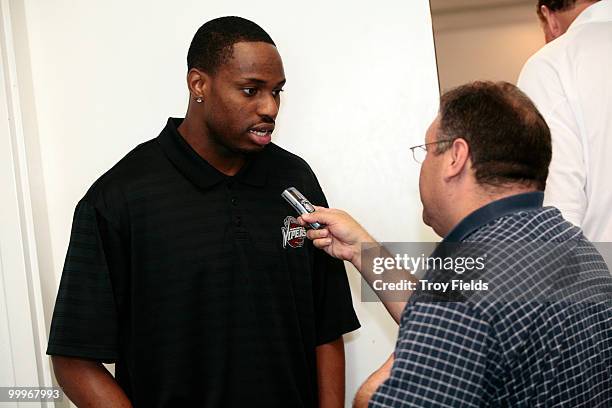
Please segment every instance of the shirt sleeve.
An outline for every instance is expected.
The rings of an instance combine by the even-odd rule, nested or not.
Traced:
[[[344,334],[358,329],[360,325],[353,307],[349,285],[343,262],[332,258],[319,249],[315,249],[315,279],[314,283],[315,287],[316,339],[317,345],[326,344],[339,338]]]
[[[490,350],[497,348],[492,346],[493,340],[490,335],[489,324],[478,316],[466,302],[423,302],[409,304],[403,315],[395,351],[395,359],[390,376],[377,390],[370,402],[369,407],[479,407],[487,405],[487,382],[490,377],[487,373],[487,365],[491,359]]]
[[[550,128],[552,140],[552,159],[549,169],[545,192],[545,204],[559,208],[565,218],[577,226],[581,226],[587,206],[586,185],[586,166],[584,160],[584,148],[577,121],[558,74],[552,63],[536,53],[525,65],[519,77],[518,85],[533,101]]]
[[[313,283],[314,287],[316,334],[316,344],[320,345],[328,343],[339,338],[344,334],[360,328],[360,324],[353,307],[350,289],[344,262],[327,255],[324,251],[314,248],[314,273]],[[313,197],[313,204],[327,207],[328,203],[313,172],[316,188]]]
[[[114,227],[87,201],[82,200],[78,203],[74,215],[71,235],[51,324],[47,354],[85,358],[107,362],[115,362],[118,357],[118,334],[117,311],[109,268],[109,252],[120,244],[120,236]]]

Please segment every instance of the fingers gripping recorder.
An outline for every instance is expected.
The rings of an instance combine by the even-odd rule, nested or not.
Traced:
[[[299,215],[307,213],[311,213],[315,211],[315,209],[311,203],[294,187],[290,187],[283,191],[281,196],[294,208]],[[317,222],[309,224],[314,229],[319,229],[323,226]]]

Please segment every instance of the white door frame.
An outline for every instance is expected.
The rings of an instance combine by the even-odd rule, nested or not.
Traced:
[[[0,155],[0,352],[3,362],[0,366],[0,387],[48,387],[53,385],[49,360],[45,353],[47,342],[47,330],[45,325],[41,284],[37,255],[24,132],[15,54],[12,18],[9,0],[0,0],[0,47],[1,51],[0,70]],[[40,407],[53,407],[54,403],[40,403]]]

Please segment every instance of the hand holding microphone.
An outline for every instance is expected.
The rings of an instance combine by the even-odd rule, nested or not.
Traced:
[[[387,250],[375,241],[369,233],[354,219],[347,213],[341,210],[314,206],[300,193],[292,187],[283,192],[283,198],[292,205],[299,215],[298,220],[301,226],[314,228],[307,230],[307,237],[313,241],[314,246],[323,250],[328,254],[333,257],[351,262],[370,286],[373,287],[373,281],[379,277],[370,270],[362,270],[361,258],[362,244],[373,244],[383,255],[388,256]],[[381,298],[385,306],[395,321],[399,323],[406,301],[387,301]],[[385,364],[384,368],[389,364]]]
[[[307,231],[307,237],[312,240],[315,247],[320,248],[333,257],[351,262],[361,272],[361,243],[374,243],[374,240],[365,229],[346,212],[339,210],[313,206],[307,198],[294,187],[288,187],[281,195],[296,211],[299,215],[298,222],[303,226],[313,228]]]
[[[375,241],[363,227],[347,213],[341,210],[325,208],[324,207],[314,206],[315,212],[302,214],[298,219],[302,226],[315,223],[323,224],[321,228],[307,231],[307,237],[312,240],[315,247],[320,248],[333,257],[349,261],[359,270],[361,270],[361,243],[375,243]]]

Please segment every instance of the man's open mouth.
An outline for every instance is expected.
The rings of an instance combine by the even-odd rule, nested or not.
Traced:
[[[248,130],[249,135],[252,142],[260,146],[264,146],[270,143],[272,138],[271,136],[274,129],[274,124],[261,124],[256,126],[255,126]]]
[[[248,132],[260,137],[269,136],[271,135],[273,130],[272,129],[268,130],[262,130],[250,129]]]

